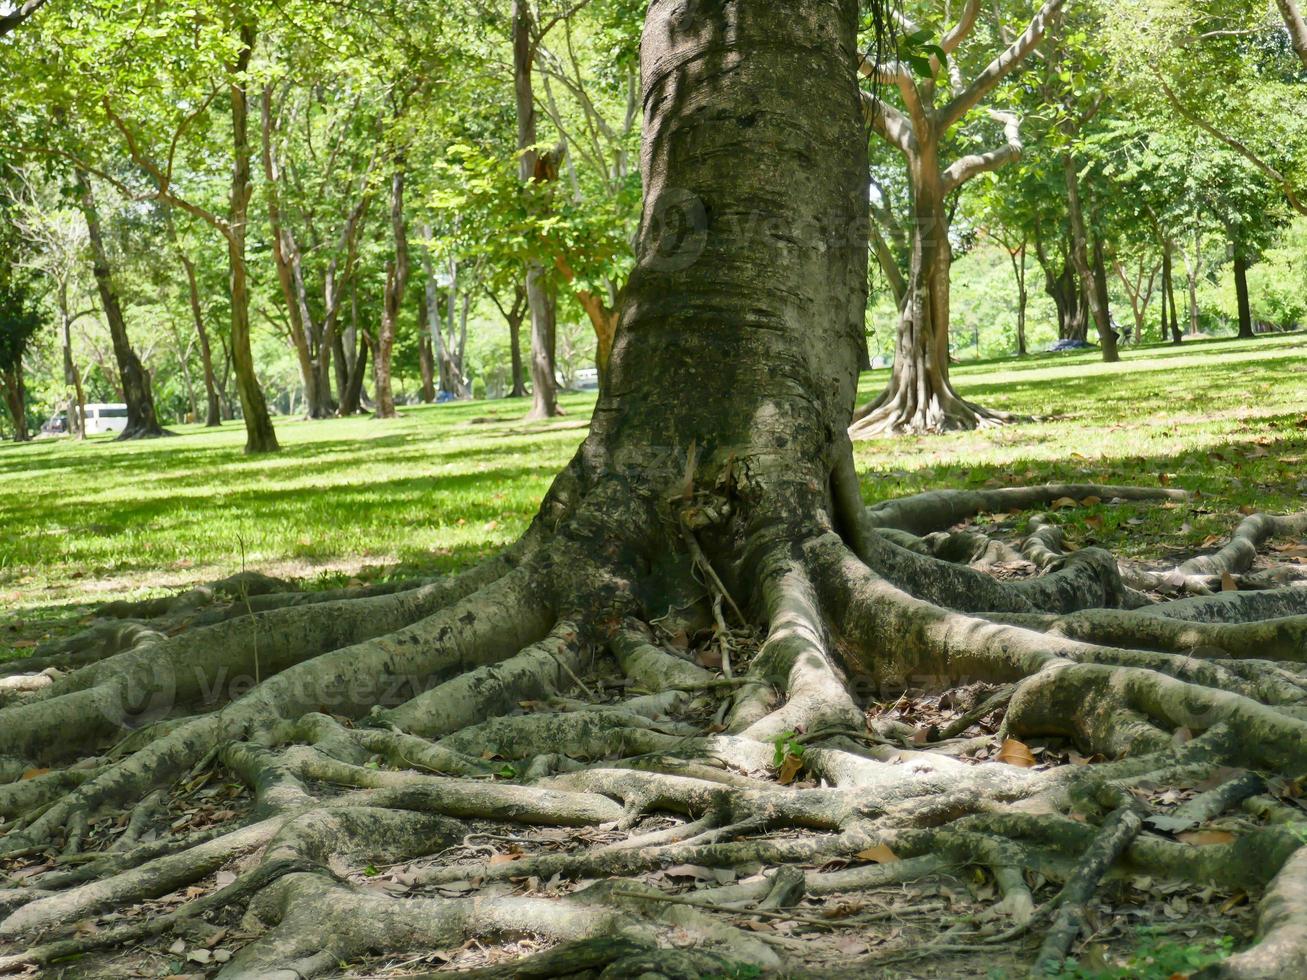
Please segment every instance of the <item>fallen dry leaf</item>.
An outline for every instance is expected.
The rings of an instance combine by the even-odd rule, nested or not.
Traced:
[[[35,768],[25,771],[20,778],[22,780],[29,780],[46,774],[50,772],[50,769],[46,768]]]
[[[1034,767],[1037,761],[1028,746],[1018,740],[1010,738],[1004,741],[996,758],[999,762],[1024,768]]]
[[[1196,846],[1206,846],[1230,843],[1235,839],[1234,834],[1221,830],[1197,830],[1176,834],[1177,839],[1184,843]]]
[[[796,780],[799,774],[803,770],[804,764],[801,757],[793,754],[787,754],[778,772],[777,781],[782,785],[788,785]]]
[[[1238,591],[1238,586],[1234,578],[1231,573],[1227,571],[1223,571],[1221,575],[1221,586],[1223,592],[1231,592]]]
[[[882,843],[858,852],[855,856],[859,859],[876,863],[890,863],[900,860],[888,845]]]

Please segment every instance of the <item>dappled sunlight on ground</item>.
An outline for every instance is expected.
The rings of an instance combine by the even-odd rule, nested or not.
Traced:
[[[27,446],[0,445],[0,603],[28,619],[111,598],[135,597],[253,568],[330,585],[359,574],[369,579],[457,568],[512,540],[525,529],[549,483],[585,435],[594,395],[565,396],[566,417],[544,423],[526,423],[522,400],[402,408],[400,420],[277,421],[282,454],[246,458],[239,422],[215,431],[182,425],[177,438],[121,445],[100,437],[82,444],[47,439]],[[1127,349],[1119,365],[1103,365],[1094,351],[959,365],[953,370],[960,392],[981,404],[1043,419],[994,430],[863,442],[855,450],[868,501],[940,486],[975,487],[1069,479],[1156,485],[1160,480],[1202,492],[1203,506],[1157,511],[1145,530],[1133,526],[1118,547],[1147,549],[1151,537],[1183,543],[1225,527],[1239,507],[1301,508],[1307,472],[1307,335],[1281,335],[1246,342],[1226,341]],[[888,372],[863,375],[861,396],[875,394]],[[1108,519],[1094,530],[1101,536],[1119,532]]]

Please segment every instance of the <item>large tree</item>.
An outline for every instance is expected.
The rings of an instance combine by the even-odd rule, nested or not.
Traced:
[[[25,864],[21,886],[3,891],[0,969],[45,963],[138,940],[231,903],[251,903],[241,933],[258,933],[220,968],[223,979],[327,975],[359,955],[459,947],[472,938],[543,937],[563,945],[526,967],[544,977],[595,968],[610,977],[736,975],[788,968],[786,948],[623,877],[681,862],[724,869],[759,862],[772,876],[728,885],[709,909],[882,885],[978,864],[993,870],[1014,935],[1050,920],[1037,971],[1060,969],[1103,871],[1120,856],[1150,875],[1266,893],[1261,944],[1228,962],[1221,976],[1298,976],[1307,962],[1300,895],[1307,864],[1295,811],[1268,798],[1272,818],[1223,848],[1139,836],[1149,809],[1136,790],[1212,774],[1225,804],[1265,788],[1242,768],[1299,776],[1307,757],[1301,676],[1242,658],[1300,659],[1307,628],[1302,588],[1206,595],[1140,611],[1112,556],[1091,547],[1065,554],[1056,528],[1039,522],[1026,547],[1047,574],[1014,583],[941,557],[988,543],[946,529],[979,511],[1044,506],[1063,497],[1180,498],[1181,491],[1071,486],[931,493],[864,509],[845,427],[852,420],[867,284],[867,148],[854,69],[859,6],[854,0],[652,0],[642,46],[645,199],[636,257],[606,382],[584,444],[550,489],[529,532],[505,552],[454,578],[375,591],[289,592],[250,574],[174,600],[111,607],[122,617],[5,671],[25,678],[0,713],[0,812],[7,814],[0,854]],[[896,678],[924,675],[1006,681],[972,718],[1006,707],[1005,735],[1065,737],[1103,763],[1049,770],[962,762],[929,734],[893,745],[868,733],[863,707]],[[256,794],[239,826],[178,835],[158,790],[205,783],[213,768]],[[1307,533],[1307,519],[1250,516],[1231,546],[1154,576],[1202,591],[1243,572],[1266,536]],[[604,827],[619,837],[591,849],[580,834],[553,847],[486,856],[467,823]],[[95,913],[177,892],[231,862],[235,878],[165,916],[78,926]],[[81,849],[91,816],[127,804],[137,810],[116,849],[69,864],[44,862],[47,848]],[[404,879],[425,897],[402,897],[342,880],[350,870],[402,862],[435,854]],[[508,894],[499,883],[601,879],[564,897]],[[1037,918],[1025,867],[1070,884]],[[707,636],[721,677],[674,652]],[[847,977],[880,974],[875,955],[847,963]],[[647,815],[671,811],[690,819],[642,827]],[[56,680],[36,670],[84,664]],[[1270,625],[1241,620],[1299,613]],[[157,822],[165,837],[136,843]]]
[[[981,13],[981,0],[966,0],[957,22],[934,44],[925,43],[931,32],[900,16],[905,37],[890,57],[862,57],[859,70],[882,87],[894,86],[904,109],[895,108],[882,93],[865,95],[866,114],[875,132],[904,155],[911,185],[910,266],[904,281],[893,370],[885,391],[857,412],[851,433],[856,439],[883,433],[973,428],[1006,420],[1006,416],[969,403],[955,392],[949,377],[950,196],[976,176],[999,169],[1021,155],[1020,117],[1008,111],[990,110],[989,115],[1002,128],[1004,143],[993,150],[966,154],[948,163],[942,157],[946,137],[1032,54],[1065,1],[1048,0],[1020,35],[969,81],[958,65],[959,51],[974,32]],[[948,96],[941,106],[936,98],[939,90]]]

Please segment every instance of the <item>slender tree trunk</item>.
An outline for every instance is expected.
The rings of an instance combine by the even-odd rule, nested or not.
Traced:
[[[108,323],[124,399],[128,413],[127,426],[119,436],[119,440],[158,437],[166,434],[157,418],[149,375],[131,345],[119,298],[114,285],[90,177],[78,168],[76,175],[82,211],[86,221],[94,274],[105,317]]]
[[[1182,254],[1185,266],[1187,285],[1189,336],[1197,336],[1199,332],[1199,308],[1197,298],[1197,289],[1199,278],[1200,246],[1195,248],[1195,257],[1191,260],[1186,249]]]
[[[196,271],[193,263],[177,243],[178,256],[183,266],[187,282],[190,310],[199,345],[206,395],[205,427],[216,427],[220,425],[220,413],[217,382],[214,374],[212,354],[199,293]]]
[[[175,320],[170,317],[170,327],[173,338],[180,371],[186,391],[189,414],[188,422],[196,422],[199,417],[199,407],[189,363],[190,349],[183,341]]]
[[[1026,319],[1028,300],[1028,295],[1026,283],[1026,246],[1024,242],[1018,249],[1008,251],[1013,268],[1018,290],[1017,337],[1017,353],[1019,357],[1027,356]]]
[[[431,336],[424,328],[429,322],[427,313],[428,303],[426,290],[418,291],[417,308],[417,322],[419,326],[419,344],[418,348],[420,377],[421,381],[420,392],[420,401],[425,404],[435,403],[437,393],[435,360]]]
[[[524,397],[528,394],[525,383],[524,370],[521,346],[521,326],[528,310],[525,285],[519,282],[515,287],[514,304],[509,310],[500,308],[505,317],[510,337],[511,385],[508,398]]]
[[[363,395],[363,383],[367,368],[369,348],[366,331],[358,331],[358,348],[344,389],[341,396],[338,414],[343,417],[357,414],[361,411]]]
[[[1164,298],[1162,340],[1166,339],[1167,330],[1169,329],[1172,343],[1178,345],[1182,343],[1183,336],[1180,330],[1174,284],[1174,246],[1172,240],[1168,239],[1163,242],[1163,260],[1162,285]]]
[[[1237,234],[1233,241],[1233,269],[1236,289],[1239,323],[1238,338],[1249,339],[1255,336],[1253,325],[1247,276],[1248,264],[1245,247]]]
[[[302,378],[306,417],[314,419],[328,418],[332,413],[329,388],[324,388],[323,382],[327,376],[320,359],[320,338],[309,306],[299,247],[291,230],[284,225],[281,212],[281,170],[274,145],[273,92],[271,85],[264,85],[261,101],[261,137],[266,203],[273,258],[289,322],[288,332]]]
[[[62,356],[65,387],[68,399],[66,411],[70,436],[77,440],[85,439],[85,398],[81,378],[73,356],[71,332],[74,318],[69,309],[66,282],[60,282],[58,289],[58,300],[61,323]]]
[[[397,156],[391,182],[391,219],[394,249],[393,256],[388,264],[382,316],[374,359],[374,379],[376,386],[376,406],[374,414],[377,419],[397,418],[392,387],[392,358],[398,321],[406,288],[408,272],[408,254],[407,235],[404,214],[404,196],[405,174],[403,156]]]
[[[2,389],[14,428],[14,442],[25,442],[31,439],[27,421],[25,382],[21,356],[12,368],[0,371],[0,389]]]
[[[1089,257],[1089,234],[1085,221],[1079,192],[1079,179],[1072,156],[1065,152],[1062,158],[1068,201],[1068,212],[1071,228],[1071,252],[1078,279],[1084,288],[1085,297],[1097,328],[1103,360],[1110,363],[1119,360],[1114,332],[1111,327],[1110,316],[1097,282]]]
[[[540,266],[534,265],[527,268],[527,290],[532,322],[531,339],[531,369],[533,405],[527,417],[531,419],[544,419],[562,414],[557,402],[557,385],[554,353],[556,340],[555,298]]]
[[[526,286],[532,324],[531,339],[532,343],[531,372],[533,387],[533,403],[528,419],[544,419],[562,414],[557,404],[554,349],[556,329],[554,296],[546,280],[543,266],[538,262],[529,262],[526,269]],[[533,45],[531,12],[527,0],[514,0],[512,10],[515,94],[518,128],[519,176],[523,185],[537,181],[540,156],[535,149],[537,141],[536,113],[532,80],[532,61]]]
[[[1107,265],[1101,236],[1095,233],[1093,237],[1092,255],[1093,259],[1093,283],[1097,298],[1099,307],[1105,314],[1108,325],[1108,330],[1112,337],[1114,348],[1119,347],[1120,338],[1118,332],[1113,324],[1113,317],[1111,311],[1108,281]]]
[[[248,125],[247,81],[244,76],[249,66],[256,35],[254,25],[246,23],[240,27],[241,48],[230,83],[234,163],[230,199],[229,230],[227,234],[231,307],[231,357],[247,435],[246,453],[276,452],[279,447],[265,397],[257,379],[251,346],[250,302],[246,260],[246,241],[249,205],[253,190]]]
[[[340,413],[340,404],[349,381],[351,356],[355,338],[348,328],[345,332],[337,333],[333,339],[333,356],[330,367],[334,374],[335,384],[335,398],[337,405],[337,412]]]

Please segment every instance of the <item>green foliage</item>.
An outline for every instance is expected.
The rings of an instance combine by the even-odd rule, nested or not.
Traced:
[[[37,277],[28,270],[12,269],[0,269],[0,371],[13,370],[23,358],[34,335],[48,323],[48,316],[41,304]]]
[[[1147,930],[1141,930],[1142,938],[1135,952],[1121,965],[1104,964],[1096,965],[1068,960],[1064,969],[1050,976],[1055,980],[1171,980],[1176,976],[1187,977],[1228,957],[1232,952],[1234,944],[1232,937],[1224,936],[1218,939],[1188,943],[1179,943],[1148,934]]]
[[[802,758],[805,750],[803,744],[797,740],[797,733],[791,730],[780,733],[773,741],[774,747],[773,765],[778,768],[782,766],[787,757]]]

